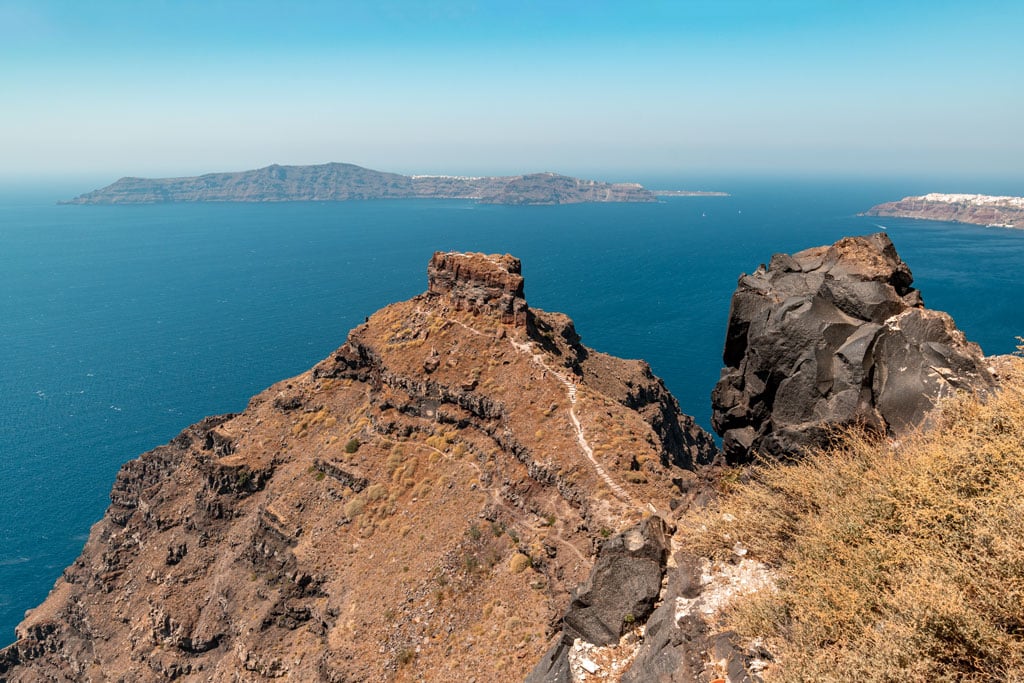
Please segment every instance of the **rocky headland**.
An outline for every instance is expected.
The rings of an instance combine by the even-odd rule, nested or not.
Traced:
[[[796,461],[834,438],[836,427],[858,426],[895,438],[929,424],[936,400],[956,389],[991,393],[1001,365],[967,342],[946,314],[925,309],[907,268],[884,233],[772,257],[770,264],[742,277],[732,300],[721,380],[714,392],[714,424],[724,438],[724,457],[642,361],[621,360],[584,347],[569,317],[528,306],[520,262],[512,256],[437,252],[429,262],[427,292],[380,310],[351,332],[345,344],[314,367],[255,396],[242,413],[208,418],[120,469],[106,513],[42,605],[26,614],[14,644],[0,651],[0,681],[226,681],[274,679],[333,681],[481,681],[674,683],[759,681],[778,664],[764,641],[740,638],[728,625],[729,606],[752,595],[776,593],[782,571],[729,514],[698,517],[736,486],[757,477],[756,454]],[[747,505],[785,537],[785,519],[751,501]],[[692,540],[712,533],[722,548],[705,552]]]
[[[877,205],[868,210],[864,215],[871,216],[887,216],[974,224],[994,227],[1017,228],[1024,228],[1024,197],[979,195],[975,194],[952,194],[932,193],[927,195],[907,197],[895,202],[890,202]]]
[[[618,602],[588,620],[608,644],[645,618],[659,594],[667,556],[667,521],[685,499],[693,469],[716,456],[714,441],[688,418],[644,362],[616,359],[583,346],[569,317],[528,307],[518,260],[510,256],[437,253],[429,263],[427,292],[379,311],[352,332],[344,345],[308,372],[266,389],[240,414],[211,417],[122,468],[113,487],[110,508],[94,528],[82,554],[18,628],[18,642],[0,653],[0,680],[261,680],[267,678],[337,681],[428,680],[522,680],[543,655],[575,588],[587,578],[602,546],[635,556],[633,526],[651,530],[660,549],[635,558],[649,577],[635,590],[617,585]]]
[[[195,177],[149,179],[133,177],[122,178],[106,187],[86,193],[62,203],[69,204],[123,204],[185,202],[250,202],[333,201],[423,198],[446,199],[469,199],[492,204],[563,204],[589,202],[657,202],[656,195],[636,183],[611,183],[575,178],[554,173],[539,173],[511,176],[484,176],[404,175],[377,171],[346,163],[329,163],[320,165],[300,166],[273,165],[250,171],[207,174]]]

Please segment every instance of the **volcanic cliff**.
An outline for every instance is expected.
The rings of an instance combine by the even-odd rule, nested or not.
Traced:
[[[714,442],[686,416],[646,363],[610,357],[583,346],[569,317],[528,307],[517,258],[439,252],[430,260],[427,292],[381,310],[351,332],[344,345],[312,369],[254,396],[243,413],[208,418],[121,468],[106,513],[94,527],[81,555],[17,629],[18,642],[0,652],[0,679],[13,681],[192,680],[457,681],[523,680],[551,644],[574,595],[579,619],[564,622],[612,644],[648,616],[660,593],[669,553],[672,511],[692,495],[693,467],[716,456]],[[619,569],[589,577],[600,548],[601,563]],[[614,579],[623,568],[647,578],[636,582]]]
[[[899,201],[883,203],[870,208],[864,215],[871,216],[887,216],[928,220],[955,222],[1006,228],[1024,228],[1024,197],[963,194],[930,193],[926,195],[905,197]]]

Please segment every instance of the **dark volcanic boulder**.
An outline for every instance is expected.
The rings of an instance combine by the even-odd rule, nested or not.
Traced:
[[[988,390],[995,385],[977,344],[969,343],[947,314],[924,308],[920,293],[911,286],[913,276],[884,232],[868,236],[845,238],[828,247],[816,247],[792,255],[774,254],[767,269],[762,265],[753,274],[741,276],[732,300],[723,358],[726,365],[712,395],[714,428],[723,438],[723,449],[729,463],[747,462],[755,452],[776,457],[791,457],[807,446],[822,444],[832,428],[857,422],[894,435],[921,424],[936,399],[957,390]]]
[[[619,642],[620,637],[636,623],[644,623],[653,610],[661,590],[668,554],[670,530],[661,518],[655,516],[647,519],[606,541],[601,548],[589,578],[574,591],[571,603],[563,618],[563,633],[526,679],[527,683],[560,683],[572,680],[568,660],[568,650],[576,639],[597,645],[613,645]]]

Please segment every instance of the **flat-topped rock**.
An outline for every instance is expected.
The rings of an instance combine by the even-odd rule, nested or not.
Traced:
[[[435,252],[428,266],[428,293],[446,297],[455,310],[464,310],[479,314],[497,314],[503,323],[521,327],[526,325],[528,307],[524,295],[524,280],[521,274],[521,262],[511,255],[487,255],[480,253]]]
[[[846,238],[829,246],[773,256],[769,265],[741,277],[733,296],[723,357],[726,366],[712,394],[714,428],[723,438],[723,449],[729,462],[747,462],[757,453],[778,457],[792,457],[806,447],[824,444],[833,428],[858,422],[895,436],[921,424],[937,399],[958,390],[985,391],[995,385],[978,345],[968,342],[948,314],[924,308],[920,293],[912,287],[912,274],[884,232],[867,236]]]

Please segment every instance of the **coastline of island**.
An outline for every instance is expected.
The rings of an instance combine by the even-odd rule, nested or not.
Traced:
[[[653,203],[665,196],[727,196],[723,192],[651,191],[636,183],[613,183],[577,178],[549,172],[507,176],[407,175],[377,171],[346,163],[328,163],[319,165],[295,166],[274,165],[249,171],[213,173],[190,177],[156,178],[124,177],[107,186],[58,203],[63,204],[145,204],[183,202],[251,202],[340,201],[382,199],[464,199],[486,204],[526,205],[548,205],[599,202]]]
[[[983,195],[977,194],[955,194],[931,193],[926,195],[905,197],[898,201],[879,204],[860,215],[893,217],[961,223],[1015,229],[1024,229],[1024,197]]]

